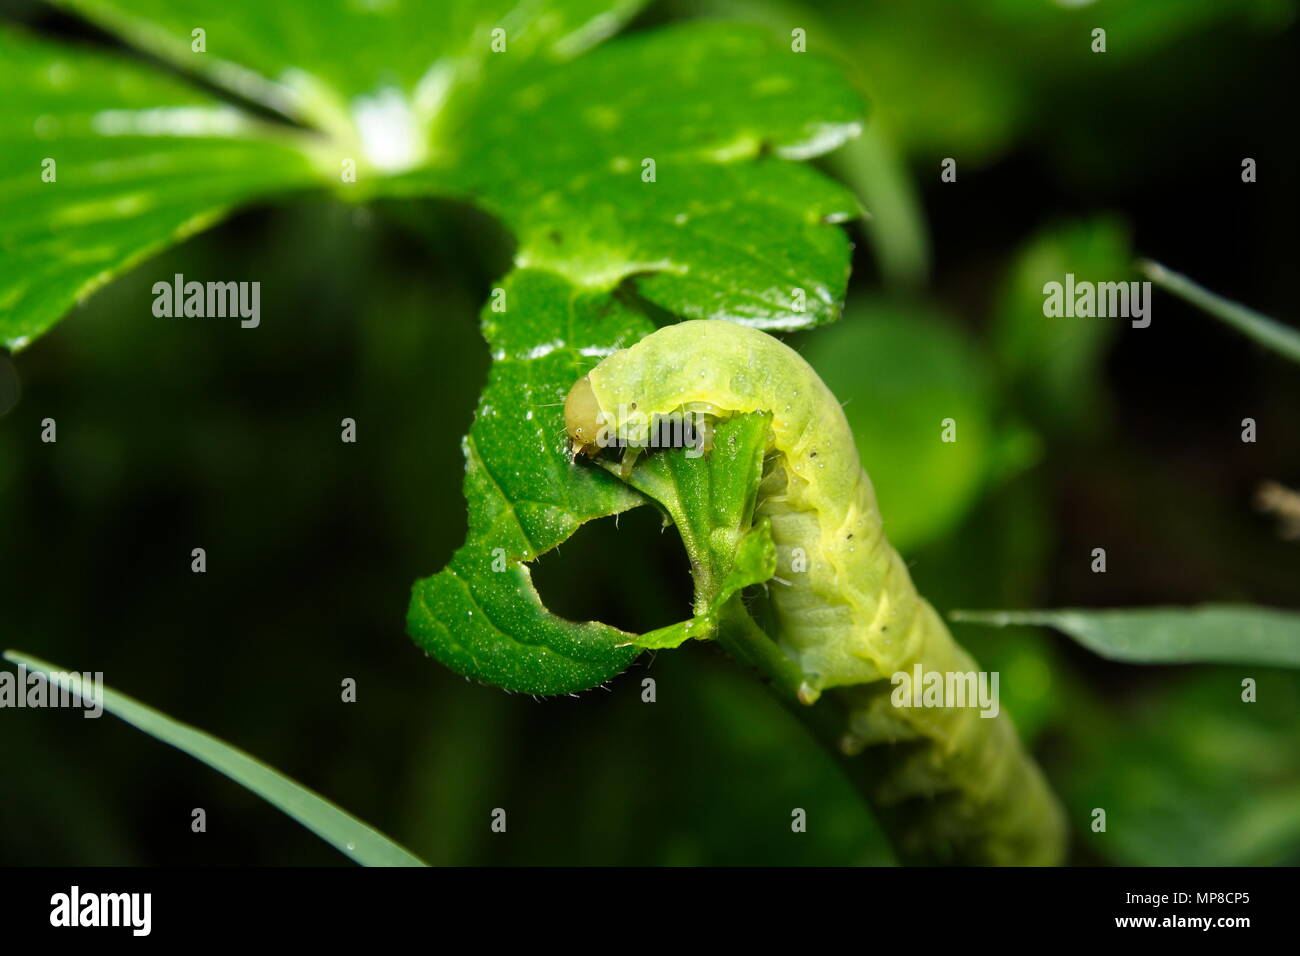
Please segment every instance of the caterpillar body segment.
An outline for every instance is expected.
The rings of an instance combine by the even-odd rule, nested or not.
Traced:
[[[1048,864],[1060,861],[1065,831],[1060,806],[1004,714],[984,718],[974,706],[896,707],[891,693],[894,674],[915,672],[966,673],[978,670],[933,608],[918,595],[902,560],[885,538],[873,488],[860,463],[850,429],[833,394],[798,353],[764,332],[722,320],[696,320],[663,327],[629,348],[607,357],[573,387],[566,405],[566,423],[574,452],[594,453],[596,429],[638,432],[647,420],[695,409],[720,417],[751,412],[771,413],[771,460],[759,490],[756,515],[769,518],[778,556],[777,579],[769,586],[780,644],[798,661],[808,688],[808,702],[829,689],[847,705],[848,721],[843,746],[848,752],[868,749],[884,768],[873,795],[878,808],[896,822],[901,841],[912,855],[932,859],[994,863]]]

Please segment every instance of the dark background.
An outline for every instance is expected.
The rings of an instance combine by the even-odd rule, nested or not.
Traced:
[[[0,385],[22,390],[0,422],[0,631],[4,643],[73,669],[103,671],[108,684],[237,745],[324,794],[434,863],[851,863],[889,860],[877,828],[829,759],[734,665],[707,645],[646,657],[603,690],[543,701],[470,684],[423,656],[403,632],[409,585],[444,565],[465,532],[460,446],[489,365],[476,314],[510,260],[510,236],[476,211],[430,201],[356,206],[307,195],[273,209],[253,208],[112,282],[20,357],[0,356]],[[1296,29],[1293,3],[1101,3],[1094,12],[1065,12],[1050,4],[708,5],[709,12],[810,27],[810,49],[842,56],[873,102],[873,125],[929,235],[930,272],[881,266],[882,239],[860,228],[845,321],[796,340],[841,396],[919,589],[944,613],[958,607],[1128,606],[1228,601],[1300,607],[1300,553],[1251,502],[1261,480],[1300,486],[1298,369],[1159,291],[1148,330],[1101,318],[1058,339],[1042,331],[1041,296],[1016,297],[1014,275],[1036,249],[1077,272],[1122,280],[1134,256],[1150,256],[1272,316],[1295,320]],[[1255,668],[1143,668],[1102,663],[1056,634],[957,627],[956,636],[1003,679],[1003,699],[1066,802],[1075,830],[1074,863],[1300,863],[1300,679]],[[0,864],[345,864],[336,852],[237,784],[110,717],[88,721],[75,711],[0,711]],[[680,620],[690,596],[684,553],[648,509],[588,526],[536,569],[539,589],[553,610],[642,630]],[[154,318],[150,287],[171,274],[262,282],[262,327],[247,332],[232,321]],[[942,388],[955,388],[977,426],[968,475],[929,466],[901,432]],[[880,170],[850,149],[825,163],[872,198]],[[16,15],[46,30],[96,37],[65,18],[19,3]],[[1108,53],[1088,52],[1091,26],[1108,26]],[[1242,676],[1260,681],[1260,703],[1239,702]],[[1109,833],[1088,832],[1091,808],[1108,808]],[[809,833],[790,833],[791,808],[808,809]],[[339,442],[341,418],[358,420],[358,444]],[[633,30],[685,13],[656,6]],[[508,834],[488,831],[494,807],[508,809]],[[640,703],[640,679],[657,679],[658,703]],[[1108,573],[1090,573],[1091,549],[1107,548]],[[939,161],[957,158],[958,182],[940,183]],[[207,549],[207,574],[190,573],[191,548]],[[58,420],[58,444],[39,442],[43,418]],[[192,808],[207,809],[208,833],[190,833]],[[1258,183],[1240,182],[1244,156],[1258,160]],[[1258,420],[1258,442],[1239,441],[1244,416]],[[358,702],[341,703],[340,681],[357,679]]]

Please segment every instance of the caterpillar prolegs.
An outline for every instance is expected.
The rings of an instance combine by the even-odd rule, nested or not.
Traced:
[[[771,451],[756,505],[756,515],[770,519],[781,581],[770,588],[778,640],[805,675],[807,703],[826,690],[841,699],[848,715],[844,744],[846,751],[866,750],[884,769],[873,788],[876,806],[891,819],[905,851],[921,858],[1005,864],[1050,864],[1060,861],[1064,842],[1063,815],[1055,797],[1004,713],[990,718],[971,706],[896,706],[895,675],[976,673],[976,663],[953,639],[941,618],[917,593],[904,564],[885,537],[872,486],[859,461],[851,431],[835,398],[809,365],[793,350],[761,331],[721,320],[694,320],[663,327],[631,347],[607,357],[573,387],[566,405],[566,424],[574,450],[592,452],[603,434],[644,430],[644,422],[690,410],[706,410],[718,417],[755,412],[771,413]]]

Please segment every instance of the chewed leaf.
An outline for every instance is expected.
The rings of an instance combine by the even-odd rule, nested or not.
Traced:
[[[860,213],[854,196],[824,177],[791,161],[831,149],[856,130],[862,107],[848,85],[827,62],[791,54],[762,31],[727,25],[686,25],[614,43],[574,63],[539,71],[531,85],[484,83],[493,109],[463,115],[454,163],[415,171],[390,183],[394,191],[416,193],[451,189],[501,216],[518,236],[517,269],[504,284],[505,310],[484,312],[484,330],[495,360],[466,446],[470,536],[444,572],[416,583],[408,623],[415,640],[458,672],[513,690],[552,694],[594,686],[616,675],[635,656],[638,639],[601,624],[565,622],[545,610],[523,567],[570,536],[584,522],[647,502],[641,492],[662,504],[679,527],[696,575],[696,618],[647,639],[657,647],[708,634],[726,595],[770,576],[772,560],[760,537],[746,545],[769,429],[762,415],[726,422],[705,461],[680,452],[652,454],[635,467],[629,487],[613,473],[565,458],[562,404],[570,387],[603,357],[631,346],[655,329],[636,296],[682,317],[709,316],[767,328],[804,328],[836,318],[847,281],[850,245],[839,223]],[[528,114],[534,137],[521,145],[519,110]]]
[[[723,582],[717,601],[719,606],[746,588],[766,582],[773,577],[777,568],[777,553],[771,530],[770,519],[764,517],[740,540],[735,553],[734,562]]]
[[[996,626],[1021,625],[1042,625],[1058,629],[1101,657],[1132,663],[1163,664],[1209,663],[1248,664],[1300,668],[1300,613],[1247,605],[1204,605],[1200,607],[1084,610],[1078,609],[1018,611],[953,611],[952,620]]]
[[[636,637],[631,641],[632,645],[643,650],[674,649],[689,640],[705,640],[713,637],[716,626],[709,617],[693,617],[693,618]]]
[[[535,694],[556,694],[588,689],[614,677],[628,666],[639,651],[629,646],[632,636],[600,622],[574,623],[548,613],[531,582],[527,566],[515,559],[493,558],[491,540],[470,539],[442,572],[415,583],[407,626],[414,639],[455,671],[504,689]],[[492,561],[499,560],[504,571],[493,570]]]
[[[647,633],[631,640],[631,644],[642,649],[674,649],[689,639],[706,640],[715,637],[724,605],[746,587],[763,583],[775,575],[777,555],[769,520],[764,519],[741,538],[734,552],[734,558],[716,594],[708,601],[706,609],[689,620]],[[725,535],[728,529],[718,529]]]
[[[754,522],[754,510],[770,429],[770,414],[747,414],[719,424],[714,435],[712,448],[705,454],[693,454],[687,449],[658,450],[644,457],[628,477],[629,483],[662,506],[678,529],[691,563],[695,586],[696,619],[703,618],[711,629],[724,604],[744,588],[770,579],[775,571],[776,553],[768,521]]]
[[[562,403],[571,385],[603,355],[646,334],[653,326],[644,315],[610,297],[583,293],[553,274],[521,269],[503,282],[505,313],[484,309],[483,329],[496,358],[464,446],[466,458],[465,492],[470,524],[468,538],[445,570],[414,585],[407,626],[415,641],[453,670],[506,689],[537,694],[561,693],[593,687],[620,673],[637,654],[626,646],[631,635],[597,622],[573,623],[548,613],[532,584],[526,565],[569,538],[584,522],[642,505],[645,499],[603,470],[574,464],[567,457]]]

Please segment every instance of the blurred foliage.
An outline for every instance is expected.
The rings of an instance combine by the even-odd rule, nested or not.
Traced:
[[[1251,705],[1241,703],[1240,669],[1215,668],[1174,676],[1167,685],[1128,699],[1115,699],[1075,714],[1087,727],[1074,734],[1074,753],[1054,773],[1083,828],[1090,824],[1093,807],[1107,810],[1107,830],[1086,836],[1088,854],[1120,864],[1174,866],[1293,865],[1300,863],[1300,754],[1295,731],[1300,721],[1300,676],[1292,672],[1249,669],[1259,682],[1259,703]]]
[[[127,267],[219,219],[227,208],[265,195],[297,189],[314,178],[300,131],[275,127],[232,109],[219,98],[117,56],[37,39],[0,22],[0,76],[8,92],[0,112],[0,175],[6,214],[0,222],[0,308],[0,344],[18,351],[34,340],[73,306]]]
[[[542,702],[473,685],[422,659],[402,633],[409,579],[449,558],[465,534],[460,446],[491,363],[475,318],[515,247],[499,224],[451,203],[302,201],[275,211],[248,211],[118,279],[21,357],[0,356],[0,620],[7,643],[78,668],[101,670],[113,685],[250,750],[435,863],[856,863],[889,861],[878,831],[827,755],[748,677],[707,644],[644,657],[605,690]],[[1152,256],[1265,313],[1290,316],[1298,137],[1289,112],[1297,36],[1292,2],[1104,0],[1070,9],[1051,2],[817,4],[815,9],[730,0],[727,11],[787,30],[806,21],[813,52],[833,41],[873,99],[874,156],[846,151],[830,161],[875,212],[872,242],[893,242],[891,256],[861,246],[845,319],[800,341],[847,404],[888,525],[920,589],[943,614],[956,607],[1132,606],[1226,600],[1296,608],[1297,552],[1251,504],[1260,480],[1300,485],[1294,423],[1300,388],[1292,368],[1158,298],[1151,328],[1035,324],[1033,285],[1045,271],[1105,272],[1132,253]],[[953,627],[983,666],[1002,671],[1002,700],[1069,806],[1077,863],[1300,863],[1300,687],[1295,674],[1235,667],[1144,668],[1101,661],[1051,632]],[[0,713],[7,768],[0,796],[0,863],[341,863],[343,859],[241,789],[123,726],[54,710]],[[644,632],[690,615],[685,556],[650,508],[591,523],[533,569],[540,595],[555,612]],[[175,272],[261,279],[263,327],[153,318],[149,286]],[[986,438],[957,472],[936,471],[905,421],[937,436],[936,399],[948,393]],[[68,21],[21,4],[25,20],[75,35]],[[652,6],[644,24],[700,11],[696,3]],[[1109,29],[1105,59],[1087,52],[1093,23]],[[1260,158],[1260,182],[1240,183],[1241,156]],[[208,548],[208,574],[189,574],[189,549]],[[959,158],[958,183],[938,182],[941,157]],[[192,807],[209,809],[209,834],[189,833]],[[342,417],[358,419],[358,445],[337,441]],[[508,834],[488,831],[492,807],[509,810]],[[45,416],[59,420],[58,445],[37,440]],[[1089,552],[1107,546],[1109,573],[1090,573]],[[1260,680],[1259,702],[1240,702],[1242,676]],[[808,833],[790,833],[792,808],[809,809]],[[339,702],[341,678],[358,680],[358,703]],[[1238,440],[1246,414],[1259,421],[1258,443]],[[1107,833],[1089,830],[1093,808],[1108,809]],[[656,678],[656,703],[641,703],[644,677]],[[890,401],[874,419],[854,406]]]
[[[1240,0],[1231,4],[1210,0],[989,0],[978,3],[954,3],[950,0],[910,0],[906,3],[862,2],[855,0],[705,0],[705,8],[719,15],[758,19],[787,33],[796,26],[807,30],[810,50],[834,50],[852,63],[875,107],[879,121],[899,139],[904,150],[929,159],[953,155],[981,164],[996,158],[1024,129],[1052,107],[1062,87],[1075,87],[1100,64],[1136,62],[1228,24],[1243,33],[1274,31],[1292,22],[1297,10],[1295,0]],[[1107,30],[1107,60],[1098,60],[1091,48],[1093,28]],[[698,12],[698,2],[681,5],[683,12]]]
[[[1011,402],[1035,423],[1052,432],[1074,433],[1095,430],[1107,411],[1105,397],[1095,386],[1102,358],[1120,330],[1120,323],[1084,320],[1043,322],[1043,287],[1049,281],[1061,281],[1070,272],[1077,282],[1130,281],[1135,277],[1126,230],[1117,217],[1109,216],[1052,226],[1035,235],[1015,257],[994,315],[993,350]]]
[[[803,354],[839,400],[857,441],[859,455],[875,487],[889,541],[904,554],[949,533],[994,476],[1029,452],[1026,434],[996,428],[993,383],[983,357],[949,315],[921,303],[856,298],[847,320],[806,338]],[[940,440],[947,419],[953,420],[956,441]]]

